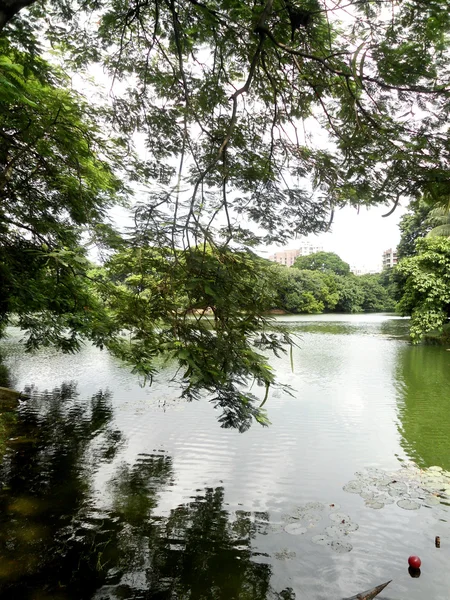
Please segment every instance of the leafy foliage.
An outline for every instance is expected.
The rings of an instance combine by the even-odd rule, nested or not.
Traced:
[[[113,97],[115,124],[127,141],[138,130],[146,143],[147,159],[136,167],[135,177],[146,183],[151,191],[146,203],[153,208],[153,218],[164,231],[164,223],[172,221],[171,233],[186,240],[188,235],[219,235],[224,239],[255,240],[234,215],[249,219],[260,227],[265,241],[284,241],[294,234],[325,230],[331,210],[348,202],[356,205],[377,202],[397,202],[400,195],[430,197],[434,203],[446,203],[450,191],[447,174],[449,148],[442,132],[448,116],[449,80],[447,49],[450,21],[444,0],[400,2],[387,11],[384,3],[355,0],[331,6],[322,0],[309,0],[298,5],[284,0],[271,0],[253,5],[241,0],[185,1],[155,1],[87,0],[77,7],[55,0],[44,5],[32,2],[27,14],[11,10],[5,32],[21,47],[36,48],[35,35],[43,27],[48,40],[63,51],[66,62],[77,68],[95,61],[103,65],[122,86]],[[19,11],[24,0],[9,0]]]
[[[411,324],[410,335],[414,343],[419,342],[425,334],[434,330],[442,331],[442,327],[447,321],[450,315],[450,239],[441,237],[432,237],[417,240],[417,256],[402,259],[397,268],[406,278],[403,297],[399,303],[399,308],[404,315],[411,315]]]
[[[422,199],[420,199],[410,203],[407,213],[402,216],[399,225],[401,236],[397,249],[398,260],[407,257],[416,255],[416,241],[421,238],[429,234],[433,227],[437,224],[432,215],[433,207]]]
[[[285,0],[267,0],[262,4],[233,0],[149,0],[87,0],[76,4],[59,1],[7,0],[0,7],[0,165],[0,245],[2,277],[0,316],[4,324],[14,311],[29,334],[28,347],[51,343],[67,351],[77,349],[83,336],[110,348],[147,377],[152,376],[155,358],[168,350],[182,365],[188,398],[206,390],[225,411],[224,424],[247,426],[252,415],[262,420],[244,386],[253,378],[267,388],[274,378],[264,359],[250,343],[263,328],[258,344],[278,351],[280,341],[266,330],[262,312],[273,303],[270,278],[248,251],[255,243],[282,242],[295,235],[327,230],[334,210],[346,204],[393,203],[394,209],[400,196],[421,197],[436,205],[447,205],[450,192],[448,175],[449,147],[446,130],[450,107],[449,74],[447,50],[450,20],[444,0],[400,2],[387,11],[384,2],[350,0],[345,4],[306,0],[299,6]],[[90,105],[71,89],[66,75],[42,58],[44,54],[71,72],[101,65],[116,85],[101,107]],[[127,249],[106,221],[107,208],[129,194],[121,180],[139,191],[134,230],[127,238]],[[315,275],[303,276],[302,303],[310,310],[333,305],[334,290]],[[341,290],[336,310],[361,310],[365,293],[344,271],[334,276]],[[91,241],[117,253],[107,266],[107,275],[89,271],[86,250]],[[204,311],[210,306],[214,316],[188,318],[189,309]],[[121,328],[131,331],[131,345],[118,336]],[[138,144],[146,148],[138,159],[134,151]]]
[[[184,385],[183,396],[189,400],[196,399],[207,392],[214,407],[222,411],[218,421],[225,427],[235,427],[242,431],[249,427],[253,418],[262,424],[268,424],[267,418],[255,395],[246,391],[252,382],[263,387],[265,399],[275,380],[274,373],[259,350],[284,351],[284,344],[292,342],[285,331],[274,332],[275,325],[268,322],[262,315],[273,306],[275,295],[272,272],[265,261],[252,254],[211,247],[203,247],[176,254],[173,262],[169,251],[148,248],[132,249],[114,255],[106,265],[107,278],[113,280],[105,289],[105,301],[110,311],[112,321],[129,332],[126,338],[117,338],[107,345],[112,351],[133,366],[134,371],[145,378],[152,378],[159,357],[176,359],[182,371],[180,378]]]
[[[364,291],[362,287],[359,283],[359,279],[355,276],[337,276],[337,283],[339,291],[339,299],[336,308],[336,312],[351,313],[363,312],[363,305],[365,297]]]
[[[333,273],[337,275],[348,275],[350,272],[350,265],[344,261],[336,254],[332,252],[318,252],[305,256],[301,256],[297,258],[293,266],[298,269],[303,269]]]
[[[88,115],[91,111],[81,97],[67,89],[67,79],[42,59],[33,59],[16,50],[3,40],[0,47],[4,53],[0,61],[0,220],[0,322],[6,323],[10,314],[18,315],[20,326],[29,331],[28,348],[52,344],[66,351],[78,350],[80,335],[85,335],[100,344],[104,342],[104,334],[97,325],[98,315],[92,319],[92,306],[102,309],[92,294],[88,279],[84,277],[89,266],[84,246],[88,235],[99,242],[113,231],[105,222],[107,208],[121,200],[124,190],[122,183],[113,173],[114,155],[111,145],[100,133],[99,128]]]
[[[392,296],[392,292],[388,286],[383,285],[383,279],[381,274],[367,274],[356,278],[362,288],[364,293],[364,298],[362,304],[362,310],[365,312],[372,312],[395,311],[395,302]]]
[[[381,274],[371,275],[365,275],[357,277],[349,272],[349,266],[335,253],[320,252],[303,257],[299,257],[291,268],[278,267],[279,272],[277,286],[278,293],[277,306],[292,313],[304,313],[341,312],[348,313],[361,312],[394,311],[395,304],[388,289],[389,282],[385,282]],[[299,265],[303,267],[301,271]]]
[[[449,216],[446,207],[436,207],[422,198],[410,203],[408,212],[402,218],[399,225],[401,233],[400,242],[397,249],[399,260],[409,257],[413,257],[417,255],[417,241],[424,237],[445,236],[450,233],[448,229]],[[398,302],[401,300],[406,291],[406,273],[401,269],[394,269],[392,273],[386,273],[385,276],[390,279],[390,285],[392,288],[392,294]]]
[[[438,207],[431,209],[430,216],[430,221],[432,221],[433,225],[432,229],[428,232],[427,237],[435,237],[439,236],[444,237],[450,237],[450,215],[448,209],[449,208]]]
[[[319,313],[332,311],[336,306],[338,299],[338,293],[336,287],[336,282],[332,276],[316,271],[301,270],[296,268],[280,268],[279,279],[277,286],[278,290],[278,307],[293,313]]]

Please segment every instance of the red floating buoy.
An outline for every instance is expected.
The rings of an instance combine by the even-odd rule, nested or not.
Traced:
[[[413,555],[408,558],[408,563],[412,568],[419,569],[421,565],[421,559],[417,556]]]

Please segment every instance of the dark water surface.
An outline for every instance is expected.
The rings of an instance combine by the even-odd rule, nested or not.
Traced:
[[[383,597],[390,600],[447,600],[450,596],[450,507],[444,502],[405,511],[395,502],[377,510],[368,506],[360,495],[342,490],[357,472],[390,473],[401,470],[403,461],[412,460],[425,471],[435,465],[450,471],[450,352],[440,347],[412,347],[406,342],[407,321],[382,315],[285,317],[301,340],[294,352],[294,374],[288,356],[271,360],[281,380],[294,388],[293,396],[274,390],[266,404],[272,424],[268,429],[256,425],[245,434],[219,428],[214,411],[206,402],[185,403],[177,399],[178,388],[162,375],[151,389],[142,389],[134,376],[107,353],[88,347],[76,356],[63,356],[49,349],[24,356],[14,329],[1,348],[17,389],[27,389],[30,398],[19,406],[16,422],[8,424],[8,439],[0,472],[0,598],[24,600],[133,599],[338,600],[393,578]],[[330,546],[313,543],[331,526],[338,524],[337,519],[356,526]],[[419,554],[423,562],[421,578],[410,578],[406,567],[409,554]],[[435,535],[441,537],[441,549],[434,548]]]

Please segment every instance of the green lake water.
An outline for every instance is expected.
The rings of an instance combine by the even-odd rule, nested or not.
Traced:
[[[256,424],[245,434],[219,428],[213,408],[206,402],[186,403],[178,399],[178,386],[170,380],[171,372],[162,373],[151,388],[143,388],[124,366],[107,354],[89,346],[75,356],[64,356],[48,348],[33,355],[24,355],[15,329],[0,347],[16,389],[25,390],[29,398],[21,403],[13,420],[9,416],[0,472],[0,598],[19,600],[148,600],[338,600],[392,579],[380,600],[447,600],[450,596],[450,501],[438,491],[417,489],[418,510],[401,509],[404,466],[412,460],[432,484],[433,465],[450,471],[450,354],[444,346],[412,347],[407,340],[408,321],[384,315],[327,315],[283,318],[298,336],[292,373],[289,356],[270,359],[281,381],[292,386],[292,396],[275,389],[266,404],[272,425],[265,429]],[[382,480],[384,497],[393,501],[375,509],[371,498],[342,489],[351,481],[368,483],[372,488]],[[421,577],[412,579],[407,570],[408,555],[417,553],[422,559]],[[441,539],[441,548],[434,547],[437,534]]]

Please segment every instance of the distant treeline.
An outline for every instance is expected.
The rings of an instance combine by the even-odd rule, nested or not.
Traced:
[[[336,254],[331,252],[319,252],[310,255],[297,258],[293,266],[289,268],[281,265],[274,266],[276,277],[276,298],[274,307],[292,313],[308,313],[341,312],[345,313],[394,311],[396,305],[392,283],[388,273],[370,274],[358,276],[351,273],[349,265]]]

